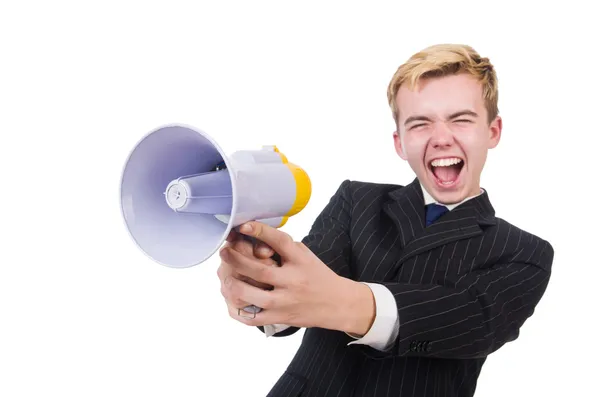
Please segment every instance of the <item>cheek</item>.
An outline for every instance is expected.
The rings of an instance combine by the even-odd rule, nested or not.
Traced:
[[[423,135],[410,134],[405,137],[405,152],[407,157],[409,161],[421,161],[423,157],[425,148],[427,143],[427,138]]]
[[[462,147],[466,154],[470,163],[474,166],[478,165],[485,160],[487,153],[487,141],[477,134],[470,134],[468,135],[464,135],[459,141],[460,146]]]

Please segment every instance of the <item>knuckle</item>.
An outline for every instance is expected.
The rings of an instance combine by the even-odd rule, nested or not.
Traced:
[[[237,289],[235,284],[233,281],[233,276],[229,275],[225,277],[221,286],[221,293],[227,298],[229,298],[234,297]]]
[[[226,260],[228,256],[228,252],[230,249],[230,247],[226,245],[221,250],[220,248],[219,254],[220,258],[224,261]]]
[[[231,283],[228,286],[226,283],[226,290],[231,300],[236,300],[239,294],[239,289],[235,284]]]
[[[227,257],[225,259],[225,264],[228,268],[229,269],[236,269],[240,267],[239,260],[237,256],[237,251],[233,250],[231,250],[227,253]]]
[[[241,308],[247,306],[247,303],[244,301],[238,298],[236,298],[233,303],[236,307]]]
[[[223,297],[227,300],[229,300],[229,291],[223,284],[220,289],[220,291]]]

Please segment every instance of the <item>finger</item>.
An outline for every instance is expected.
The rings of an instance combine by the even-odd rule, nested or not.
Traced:
[[[229,247],[251,258],[255,258],[266,266],[278,266],[279,262],[271,258],[268,254],[264,256],[264,258],[254,255],[254,251],[249,239],[244,239],[239,237],[231,243],[227,243],[221,250],[221,251],[227,247]],[[272,289],[272,285],[267,284],[256,281],[235,271],[227,262],[222,261],[220,269],[217,272],[222,274],[219,277],[222,281],[226,275],[231,274],[235,277],[252,285],[262,289]],[[271,252],[273,252],[268,246],[263,243],[259,243],[261,248]],[[228,270],[225,270],[226,266]]]
[[[230,244],[229,245],[230,247],[246,256],[253,257],[253,246],[251,242],[240,237],[241,238],[238,238]]]
[[[269,285],[276,285],[277,280],[275,272],[279,270],[279,266],[267,266],[261,261],[243,255],[230,247],[225,247],[220,253],[221,259],[229,265],[236,272],[251,279]]]
[[[236,231],[233,229],[231,229],[227,237],[226,236],[226,240],[228,243],[232,243],[236,241],[236,240],[240,238],[240,234]]]
[[[255,221],[251,221],[240,226],[239,231],[244,234],[260,240],[268,245],[281,256],[288,258],[293,257],[297,250],[296,245],[290,235],[264,223]]]
[[[228,306],[235,308],[241,308],[246,307],[250,305],[250,303],[245,301],[238,297],[235,293],[234,287],[232,287],[232,282],[235,278],[235,275],[228,275],[223,278],[221,285],[221,293],[225,300]]]
[[[225,295],[223,287],[222,288],[221,292],[225,300],[226,304],[230,307],[234,308],[235,310],[244,308],[250,306],[251,304],[242,300],[238,299],[235,299],[227,297]]]
[[[237,251],[249,257],[259,260],[267,265],[273,265],[271,264],[279,265],[281,262],[278,254],[270,247],[266,244],[262,242],[258,242],[258,240],[254,246],[248,241],[243,239],[238,239],[233,243],[228,245]]]
[[[229,304],[237,308],[241,308],[252,305],[266,309],[273,308],[275,303],[273,292],[257,288],[234,277],[227,277],[221,288],[221,293]]]
[[[263,326],[269,324],[280,324],[284,323],[285,316],[279,310],[264,310],[264,309],[257,313],[249,312],[231,305],[228,305],[228,310],[230,317],[244,324],[251,326]]]
[[[221,261],[221,263],[217,270],[217,274],[222,286],[227,277],[231,276],[250,284],[258,288],[269,290],[273,289],[272,285],[267,284],[256,281],[235,271],[231,265],[225,261]],[[277,264],[274,260],[270,259],[269,258],[261,261],[271,261],[265,264],[268,266],[277,266]]]
[[[245,282],[255,287],[265,290],[272,290],[274,286],[266,284],[265,284],[242,275],[237,275],[236,278],[237,278],[241,281]]]
[[[258,247],[264,245],[264,244],[247,236],[245,236],[236,232],[238,236],[227,244],[232,247],[237,251],[247,256],[255,256],[255,252]]]
[[[219,250],[221,258],[224,258],[221,254],[225,249],[232,249],[243,254],[248,257],[252,258],[266,266],[279,266],[279,262],[271,258],[266,258],[262,259],[254,257],[252,247],[248,246],[247,242],[239,241],[233,244],[228,243]],[[217,271],[220,280],[223,281],[224,277],[230,274],[238,278],[248,282],[260,288],[269,289],[273,286],[253,280],[246,276],[237,272],[230,263],[221,259],[221,263]]]
[[[273,286],[272,285],[260,282],[253,279],[240,273],[234,272],[233,275],[235,277],[242,281],[261,289],[268,290],[272,290]],[[273,263],[269,266],[277,266],[276,262],[272,260],[269,260]]]
[[[238,251],[250,256],[263,259],[270,258],[276,253],[269,245],[259,240],[248,237],[244,237],[244,235],[232,229],[226,241]]]
[[[275,251],[267,244],[261,241],[254,246],[254,256],[258,258],[271,258],[275,253]]]
[[[263,318],[264,312],[255,313],[247,312],[242,309],[229,305],[228,306],[228,310],[230,317],[244,324],[251,326],[258,326],[263,325]]]

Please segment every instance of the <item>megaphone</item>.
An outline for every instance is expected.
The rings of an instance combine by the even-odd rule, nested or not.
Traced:
[[[198,265],[210,258],[222,245],[232,229],[248,221],[259,221],[277,228],[282,227],[290,218],[304,209],[311,197],[311,182],[307,173],[300,167],[292,163],[274,146],[264,146],[259,150],[238,150],[228,157],[215,140],[202,130],[183,124],[169,124],[151,131],[138,142],[128,156],[121,176],[120,195],[121,212],[127,229],[134,242],[146,256],[159,264],[173,268],[186,268]]]

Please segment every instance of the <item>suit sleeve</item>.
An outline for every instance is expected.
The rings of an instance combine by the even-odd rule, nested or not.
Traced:
[[[399,326],[398,333],[391,348],[384,353],[362,346],[366,355],[374,357],[417,356],[456,359],[478,358],[485,357],[509,342],[517,339],[521,327],[534,312],[536,306],[542,297],[549,283],[554,252],[552,246],[544,240],[528,261],[496,264],[488,268],[471,272],[454,279],[447,279],[442,283],[430,285],[389,282],[381,282],[393,293],[398,309]]]
[[[309,232],[301,241],[305,245],[318,257],[336,273],[341,276],[346,277],[350,277],[350,270],[348,265],[351,252],[351,243],[349,234],[351,214],[351,205],[350,180],[344,180],[330,199],[328,203],[314,221]],[[288,336],[293,334],[298,331],[299,327],[290,327],[273,335],[275,337]],[[259,329],[264,333],[264,327],[258,326]]]

